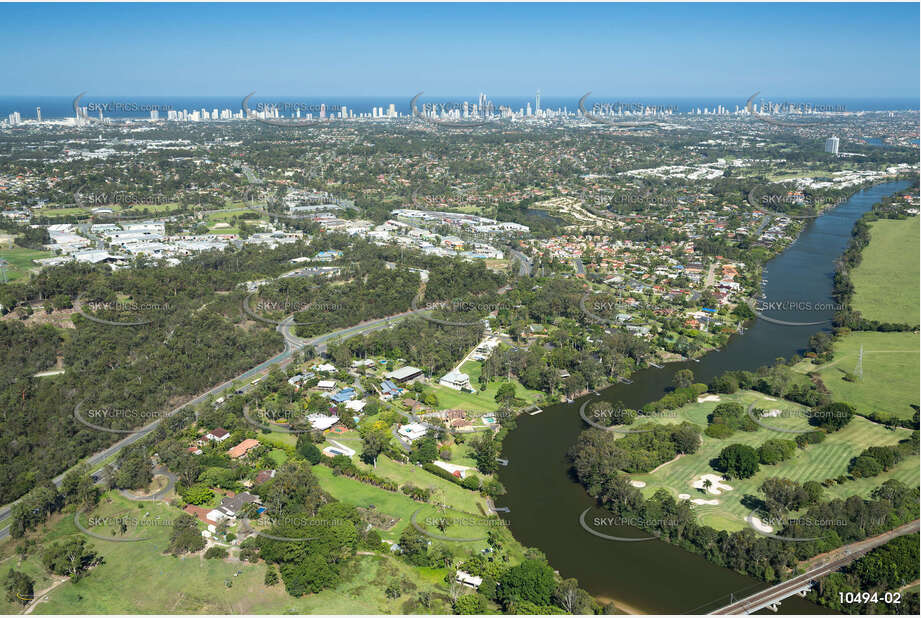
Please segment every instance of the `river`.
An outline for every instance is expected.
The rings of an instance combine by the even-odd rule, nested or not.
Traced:
[[[500,479],[509,493],[496,500],[498,506],[511,509],[503,515],[516,539],[525,545],[539,548],[564,578],[575,577],[585,589],[598,598],[612,600],[624,610],[643,613],[705,613],[728,603],[730,592],[738,599],[768,586],[762,582],[714,564],[697,555],[657,540],[638,542],[607,541],[587,533],[579,524],[579,514],[596,503],[570,475],[566,453],[586,426],[577,413],[585,399],[549,407],[539,414],[519,416],[518,427],[505,438],[503,452],[510,464],[500,469]],[[729,369],[751,370],[804,350],[811,335],[822,328],[829,330],[834,309],[831,294],[835,260],[843,253],[855,221],[881,199],[910,185],[907,181],[888,182],[860,191],[844,203],[807,224],[797,240],[763,269],[765,302],[801,301],[811,303],[813,310],[764,312],[767,316],[787,322],[825,322],[818,326],[787,326],[758,319],[744,333],[733,338],[724,349],[708,354],[698,362],[670,363],[662,369],[646,368],[631,376],[632,384],[617,384],[589,398],[622,403],[635,410],[665,394],[675,372],[686,367],[694,372],[696,382],[706,382]],[[828,611],[798,597],[784,600],[779,613],[824,613]],[[623,536],[648,536],[640,531],[627,528]]]

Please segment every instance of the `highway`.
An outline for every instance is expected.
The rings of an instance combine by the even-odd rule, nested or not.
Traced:
[[[231,379],[224,382],[201,394],[124,438],[114,444],[82,461],[91,471],[102,462],[152,432],[164,418],[169,418],[189,406],[195,406],[207,400],[210,396],[218,394],[232,387],[235,382],[248,379],[268,370],[274,364],[284,367],[290,363],[293,353],[308,345],[313,345],[318,352],[325,352],[328,341],[339,340],[389,327],[394,322],[425,310],[419,309],[368,321],[308,339],[302,339],[293,335],[290,330],[293,315],[287,318],[275,328],[284,338],[285,347],[282,352]],[[9,535],[9,526],[6,522],[10,515],[11,509],[17,500],[0,508],[0,523],[4,527],[0,531],[0,541]],[[60,486],[67,470],[52,479],[56,486]]]
[[[532,266],[530,259],[522,253],[514,249],[510,249],[509,252],[513,258],[517,259],[519,263],[519,277],[525,278],[531,276]]]
[[[843,567],[875,548],[899,536],[919,532],[919,520],[915,520],[883,534],[850,544],[834,551],[835,555],[844,552],[841,557],[825,562],[798,576],[728,605],[711,613],[713,615],[733,615],[748,614],[771,605],[791,596],[809,586],[811,582]]]

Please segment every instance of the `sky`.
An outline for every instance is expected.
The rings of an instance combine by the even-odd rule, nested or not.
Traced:
[[[69,95],[83,91],[114,96],[239,95],[249,92],[285,96],[446,94],[523,95],[540,88],[545,96],[578,96],[590,90],[597,96],[746,97],[756,91],[769,96],[839,98],[919,98],[919,3],[695,4],[70,4],[3,4],[0,8],[5,23],[0,41],[0,95]]]

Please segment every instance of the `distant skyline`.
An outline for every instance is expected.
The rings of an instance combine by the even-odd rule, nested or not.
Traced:
[[[729,102],[757,91],[773,99],[919,99],[919,5],[915,3],[859,4],[452,4],[142,4],[6,4],[2,7],[6,28],[0,43],[0,96],[73,96],[85,90],[95,96],[230,96],[255,91],[261,96],[407,96],[425,90],[426,96],[488,94],[525,96],[540,88],[545,98],[578,96],[591,90],[594,97],[726,98]]]

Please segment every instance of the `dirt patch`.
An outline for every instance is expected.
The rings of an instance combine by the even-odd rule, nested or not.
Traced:
[[[357,511],[361,514],[364,520],[374,527],[386,531],[391,529],[401,520],[399,519],[378,511],[361,507],[357,507]]]

